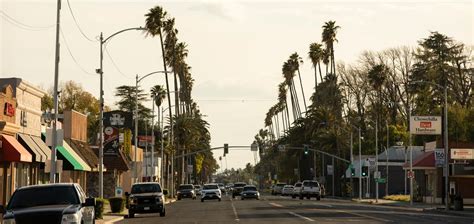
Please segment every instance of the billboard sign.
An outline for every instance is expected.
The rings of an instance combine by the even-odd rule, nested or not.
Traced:
[[[411,116],[410,119],[410,133],[414,135],[441,135],[441,117],[439,116]]]
[[[451,159],[460,160],[474,160],[474,149],[451,149]]]
[[[133,126],[133,118],[132,113],[127,112],[123,111],[120,111],[116,111],[105,112],[104,115],[104,125],[105,127],[110,126],[118,128],[126,128],[131,129]]]

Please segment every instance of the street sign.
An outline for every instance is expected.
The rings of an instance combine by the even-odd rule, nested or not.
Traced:
[[[409,171],[407,172],[407,176],[409,179],[413,179],[415,176],[414,171]]]
[[[251,144],[251,151],[258,151],[258,144],[255,142]]]
[[[414,135],[441,135],[441,117],[439,116],[411,116],[410,119],[410,133]]]
[[[474,149],[451,149],[451,159],[460,160],[474,160]]]
[[[436,149],[435,149],[434,153],[435,157],[435,163],[436,167],[443,167],[445,163],[445,154],[444,149],[438,149],[440,148]]]
[[[333,175],[334,172],[333,165],[327,165],[327,175]]]
[[[64,133],[63,129],[57,129],[56,132],[57,133],[56,146],[61,146],[63,145]],[[47,146],[52,146],[53,141],[52,138],[53,129],[49,128],[46,131],[46,142]]]
[[[193,165],[187,165],[187,173],[193,173],[193,167],[194,169]]]
[[[285,145],[278,145],[278,149],[280,152],[285,151]]]
[[[374,173],[374,178],[377,179],[381,177],[381,172],[379,171],[375,172]]]
[[[375,180],[377,181],[375,182],[382,183],[386,183],[386,179],[384,178],[379,178]]]

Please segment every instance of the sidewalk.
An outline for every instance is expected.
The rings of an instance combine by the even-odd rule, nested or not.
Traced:
[[[440,213],[453,215],[470,217],[474,217],[474,206],[469,205],[465,205],[463,211],[456,211],[452,210],[446,211],[444,205],[438,204],[415,203],[412,205],[408,202],[379,199],[377,203],[375,199],[364,199],[360,200],[356,199],[352,199],[352,201],[365,204],[384,206],[389,206],[403,208],[418,211],[425,211],[435,213]],[[453,209],[453,206],[450,207]]]
[[[100,219],[96,220],[96,224],[111,224],[119,221],[124,219],[127,214],[128,216],[128,210],[126,209],[121,213],[111,213],[111,210],[109,205],[107,204],[108,205],[104,205],[104,212],[103,219]],[[174,202],[177,200],[175,199],[167,199],[165,203],[165,204],[169,204]]]

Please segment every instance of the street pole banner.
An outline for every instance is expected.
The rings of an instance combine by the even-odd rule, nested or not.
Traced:
[[[410,134],[417,135],[441,135],[441,120],[442,120],[440,116],[411,116],[410,119]]]
[[[119,138],[119,129],[114,127],[112,127],[108,126],[110,127],[105,127],[104,132],[104,155],[118,155],[118,151],[120,147]]]
[[[435,166],[438,167],[443,167],[445,163],[445,153],[444,149],[437,148],[437,150],[436,148],[434,152],[435,160]]]
[[[133,125],[133,117],[132,113],[121,111],[116,110],[116,111],[105,112],[104,115],[104,126],[112,126],[118,128],[125,128],[132,129]]]
[[[474,160],[474,149],[451,149],[451,159],[460,160]]]

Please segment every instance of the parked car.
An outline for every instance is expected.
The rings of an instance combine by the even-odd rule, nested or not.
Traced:
[[[226,193],[226,189],[224,184],[222,183],[218,183],[219,188],[221,191],[221,193]]]
[[[301,191],[299,198],[302,199],[305,197],[308,199],[309,199],[312,197],[316,197],[317,201],[321,199],[321,190],[320,185],[317,181],[311,180],[306,180],[302,182],[302,186]]]
[[[158,212],[162,218],[166,213],[164,201],[165,201],[165,197],[168,193],[167,190],[162,190],[160,184],[156,182],[147,182],[145,183],[137,183],[133,184],[130,193],[127,192],[125,193],[126,197],[129,197],[128,214],[128,218],[134,218],[136,213],[154,213]]]
[[[216,184],[205,184],[202,189],[201,202],[204,202],[204,200],[214,199],[218,199],[218,201],[221,201],[222,192],[220,190],[218,185]]]
[[[201,186],[199,185],[194,185],[194,189],[196,196],[200,196],[201,194]]]
[[[297,184],[296,182],[293,189],[292,198],[300,197],[299,196],[301,192],[302,183],[301,182],[297,182]]]
[[[281,195],[284,196],[288,196],[293,194],[293,192],[294,186],[292,185],[285,185],[282,189]]]
[[[85,223],[90,224],[94,223],[95,215],[94,209],[95,205],[95,198],[86,198],[85,194],[79,184],[68,184],[62,183],[60,184],[53,184],[35,185],[18,188],[13,194],[6,208],[0,205],[0,210],[3,215],[3,223],[64,223],[63,220],[68,220],[68,223]]]
[[[191,198],[194,200],[196,199],[196,195],[194,189],[194,185],[190,184],[183,184],[179,186],[177,192],[177,200],[181,200],[183,198]]]
[[[247,198],[254,198],[258,200],[260,199],[260,195],[256,187],[257,186],[251,185],[246,185],[245,187],[244,185],[241,195],[241,200],[243,200]]]
[[[240,196],[243,190],[244,186],[248,185],[244,182],[237,182],[236,184],[235,182],[232,193],[232,198],[235,198],[236,196]]]
[[[282,192],[283,187],[288,184],[284,183],[277,183],[277,184],[273,186],[271,194],[274,195],[281,194]]]

